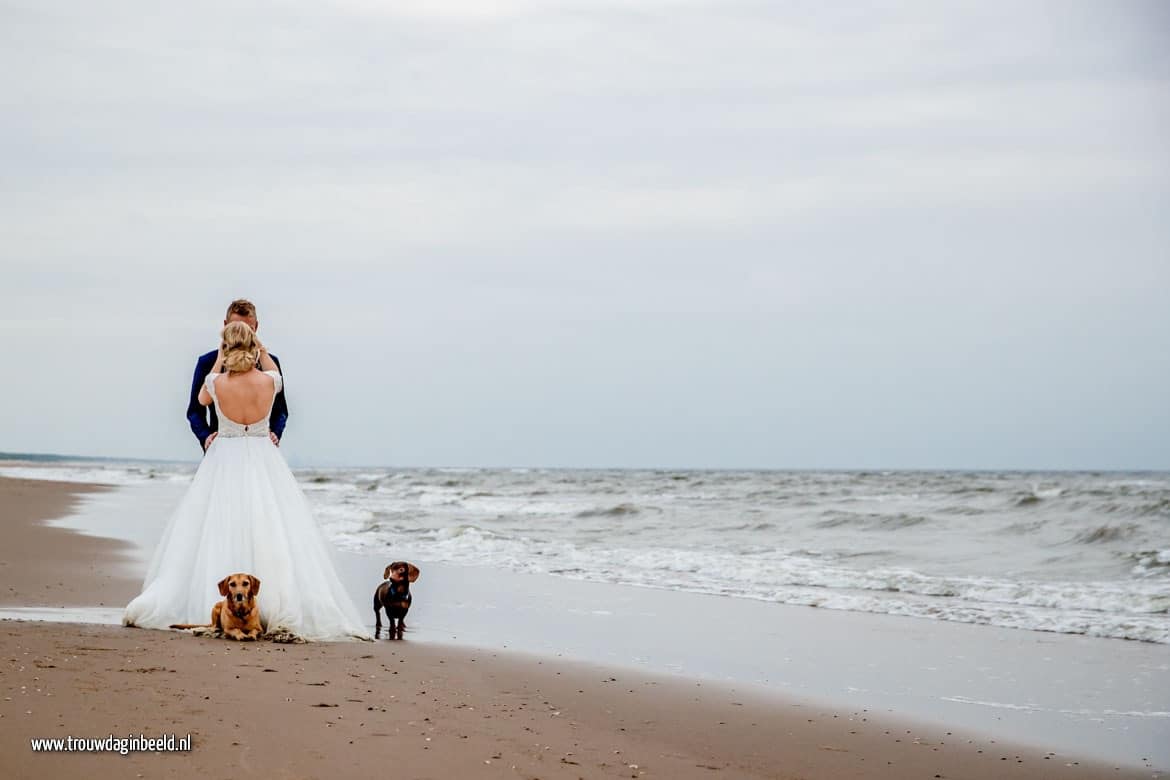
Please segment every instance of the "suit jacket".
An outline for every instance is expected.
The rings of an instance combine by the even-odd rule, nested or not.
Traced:
[[[202,450],[208,437],[218,430],[218,420],[214,405],[203,406],[198,399],[199,392],[216,361],[218,350],[214,350],[199,357],[195,369],[187,413],[187,417],[192,431],[197,438]],[[270,418],[270,430],[275,433],[278,439],[282,438],[288,415],[288,409],[283,388],[275,397]],[[279,371],[280,363],[276,356],[269,352]]]

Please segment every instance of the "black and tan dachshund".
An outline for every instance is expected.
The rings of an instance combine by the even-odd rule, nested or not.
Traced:
[[[379,637],[382,629],[381,610],[385,611],[389,624],[386,638],[402,640],[405,627],[405,618],[410,608],[412,599],[410,591],[410,583],[416,581],[419,575],[419,568],[408,562],[397,561],[387,566],[384,572],[384,580],[375,591],[373,605],[376,618],[375,638]]]

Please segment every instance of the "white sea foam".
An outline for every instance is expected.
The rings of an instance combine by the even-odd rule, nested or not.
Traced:
[[[194,469],[190,467],[162,465],[112,465],[81,464],[67,465],[63,464],[50,466],[28,465],[0,465],[0,477],[46,480],[74,483],[86,483],[112,485],[116,486],[142,484],[159,481],[181,483],[189,480]]]
[[[1119,710],[1109,709],[1095,710],[1089,709],[1045,708],[1032,705],[981,700],[962,696],[945,696],[940,698],[945,701],[973,705],[995,709],[1000,709],[1031,712],[1052,712],[1058,714],[1092,718],[1118,717],[1135,718],[1152,718],[1163,719],[1170,718],[1170,712],[1166,711]]]

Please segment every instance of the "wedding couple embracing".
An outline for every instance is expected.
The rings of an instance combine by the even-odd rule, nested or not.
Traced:
[[[279,365],[259,338],[255,305],[246,300],[236,300],[228,307],[219,348],[198,359],[188,412],[192,429],[205,451],[191,484],[168,523],[149,566],[142,593],[125,608],[123,625],[162,629],[174,624],[204,624],[220,596],[216,584],[232,572],[247,572],[261,582],[256,598],[266,633],[290,635],[309,641],[371,638],[339,580],[328,541],[317,526],[306,499],[278,447],[288,415]]]

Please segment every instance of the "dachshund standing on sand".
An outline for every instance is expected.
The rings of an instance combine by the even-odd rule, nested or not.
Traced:
[[[382,629],[381,610],[385,611],[389,624],[386,638],[402,640],[405,627],[405,618],[411,605],[410,583],[416,581],[420,573],[418,567],[410,563],[399,561],[390,564],[384,571],[384,581],[375,591],[373,603],[376,619],[375,639],[379,637]]]
[[[172,624],[170,628],[179,629],[210,628],[227,636],[240,641],[253,641],[258,639],[263,632],[256,600],[260,587],[260,580],[255,576],[245,573],[238,573],[227,576],[217,584],[220,595],[226,597],[213,606],[210,624]]]

